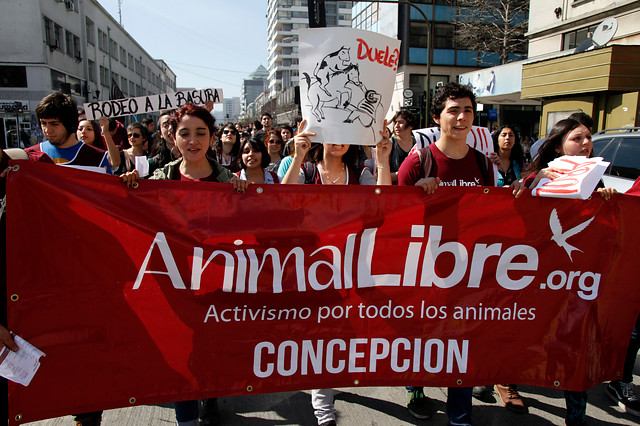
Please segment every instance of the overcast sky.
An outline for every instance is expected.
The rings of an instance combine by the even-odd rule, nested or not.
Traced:
[[[176,74],[178,87],[211,88],[222,88],[224,97],[240,96],[242,81],[260,65],[267,67],[267,0],[122,0],[122,26],[153,58],[164,60]],[[97,0],[118,22],[118,0]]]

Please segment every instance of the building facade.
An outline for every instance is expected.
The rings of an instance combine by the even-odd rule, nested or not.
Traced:
[[[451,81],[457,81],[458,75],[484,67],[499,64],[498,55],[486,55],[481,59],[478,52],[461,48],[456,42],[455,38],[458,7],[456,0],[418,0],[413,2],[415,7],[404,4],[390,4],[366,2],[355,2],[353,9],[353,27],[376,32],[401,40],[402,43],[398,69],[389,117],[402,108],[407,108],[422,116],[422,126],[427,126],[425,116],[430,96],[436,88]],[[412,92],[412,96],[408,97],[403,95]],[[411,92],[404,92],[409,88]]]
[[[126,97],[141,96],[153,93],[168,93],[176,90],[176,76],[163,60],[152,58],[118,23],[96,0],[66,0],[36,1],[19,0],[3,3],[3,12],[0,18],[0,121],[0,147],[18,146],[17,134],[27,135],[25,140],[21,139],[23,146],[41,139],[39,127],[35,118],[35,107],[42,98],[53,91],[59,90],[72,95],[80,105],[88,101],[109,99],[111,94]],[[20,132],[16,131],[16,124],[19,120]]]
[[[298,38],[298,29],[309,27],[308,4],[306,0],[268,0],[268,71],[269,69],[267,96],[275,100],[265,104],[278,123],[290,123],[300,111],[295,103],[295,88],[299,83]],[[325,3],[326,21],[327,27],[352,27],[351,15],[353,1],[334,1]]]
[[[555,122],[580,109],[594,117],[596,130],[634,126],[640,126],[640,23],[640,1],[584,0],[530,0],[531,16],[529,22],[529,52],[540,58],[524,65],[522,79],[522,98],[537,98],[542,100],[542,113],[540,119],[540,136],[545,136]],[[589,46],[591,38],[600,24],[611,36],[600,46],[595,45]],[[582,48],[575,51],[583,43]]]
[[[267,70],[264,66],[260,65],[254,72],[249,75],[249,78],[244,80],[241,91],[240,104],[240,119],[243,120],[251,118],[255,115],[250,109],[249,107],[256,99],[259,95],[264,93],[266,89],[269,74]]]

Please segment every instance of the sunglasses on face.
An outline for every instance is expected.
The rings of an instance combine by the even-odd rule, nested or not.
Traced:
[[[130,133],[129,135],[128,133],[128,138],[137,138],[141,137],[141,134],[137,133]]]
[[[232,134],[236,135],[237,133],[236,131],[228,129],[224,129],[223,132],[223,134],[227,135],[228,134]]]

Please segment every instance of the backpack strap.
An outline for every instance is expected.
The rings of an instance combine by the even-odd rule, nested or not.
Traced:
[[[272,172],[274,171],[269,171],[270,174],[272,178],[274,183],[279,183],[279,178],[277,174],[278,173]]]
[[[481,152],[471,147],[474,154],[478,165],[479,166],[484,183],[484,186],[493,186],[493,182],[490,182],[489,179],[488,167],[489,167],[488,160],[487,156]]]
[[[432,167],[433,157],[431,151],[428,146],[427,147],[418,149],[416,152],[419,158],[422,172],[422,177],[425,178],[429,177],[430,172]]]

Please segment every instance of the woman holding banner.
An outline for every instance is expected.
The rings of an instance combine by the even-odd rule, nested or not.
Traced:
[[[270,157],[266,147],[262,144],[253,139],[249,139],[241,144],[240,150],[241,156],[241,171],[235,173],[240,179],[259,184],[265,183],[266,184],[280,183],[280,179],[275,171],[266,170],[270,163]]]
[[[591,157],[593,148],[591,137],[591,131],[586,125],[575,119],[569,118],[557,122],[553,127],[537,156],[526,172],[528,175],[524,182],[524,186],[528,188],[535,188],[539,181],[544,178],[553,179],[560,176],[558,171],[548,166],[549,162],[563,155]],[[586,419],[587,391],[582,392],[576,391],[565,391],[566,410],[565,423],[569,426],[577,426],[586,425]],[[605,200],[609,200],[616,191],[612,188],[604,188],[601,181],[597,191]]]
[[[320,143],[313,155],[314,162],[303,162],[311,147],[310,136],[316,136],[314,132],[302,130],[294,138],[295,150],[292,163],[285,176],[282,183],[297,184],[349,185],[347,184],[376,185],[376,180],[366,167],[357,168],[358,145]],[[312,389],[312,405],[319,425],[324,426],[336,425],[333,390],[329,389]],[[390,134],[385,121],[381,133],[382,141],[377,144],[378,172],[377,185],[391,185],[391,178],[389,164],[389,156],[392,146],[389,140]],[[304,129],[307,121],[302,121],[299,129]]]
[[[237,192],[244,193],[249,183],[236,177],[227,169],[222,166],[214,159],[206,155],[214,139],[215,125],[215,118],[204,108],[187,103],[176,111],[170,119],[170,125],[172,136],[182,157],[155,171],[151,179],[189,181],[231,182]],[[181,426],[194,426],[198,424],[199,410],[199,400],[175,402],[177,424]],[[215,424],[217,415],[217,399],[204,399],[204,410],[202,416],[202,424]],[[135,187],[140,177],[138,171],[134,170],[120,176],[124,183],[131,187]]]
[[[150,141],[150,135],[148,129],[140,123],[132,123],[127,126],[127,135],[130,147],[120,152],[120,167],[113,173],[118,175],[123,173],[130,172],[136,169],[136,157],[144,157],[144,161],[147,162],[147,153],[144,149],[144,145]],[[143,172],[147,173],[148,169]]]

